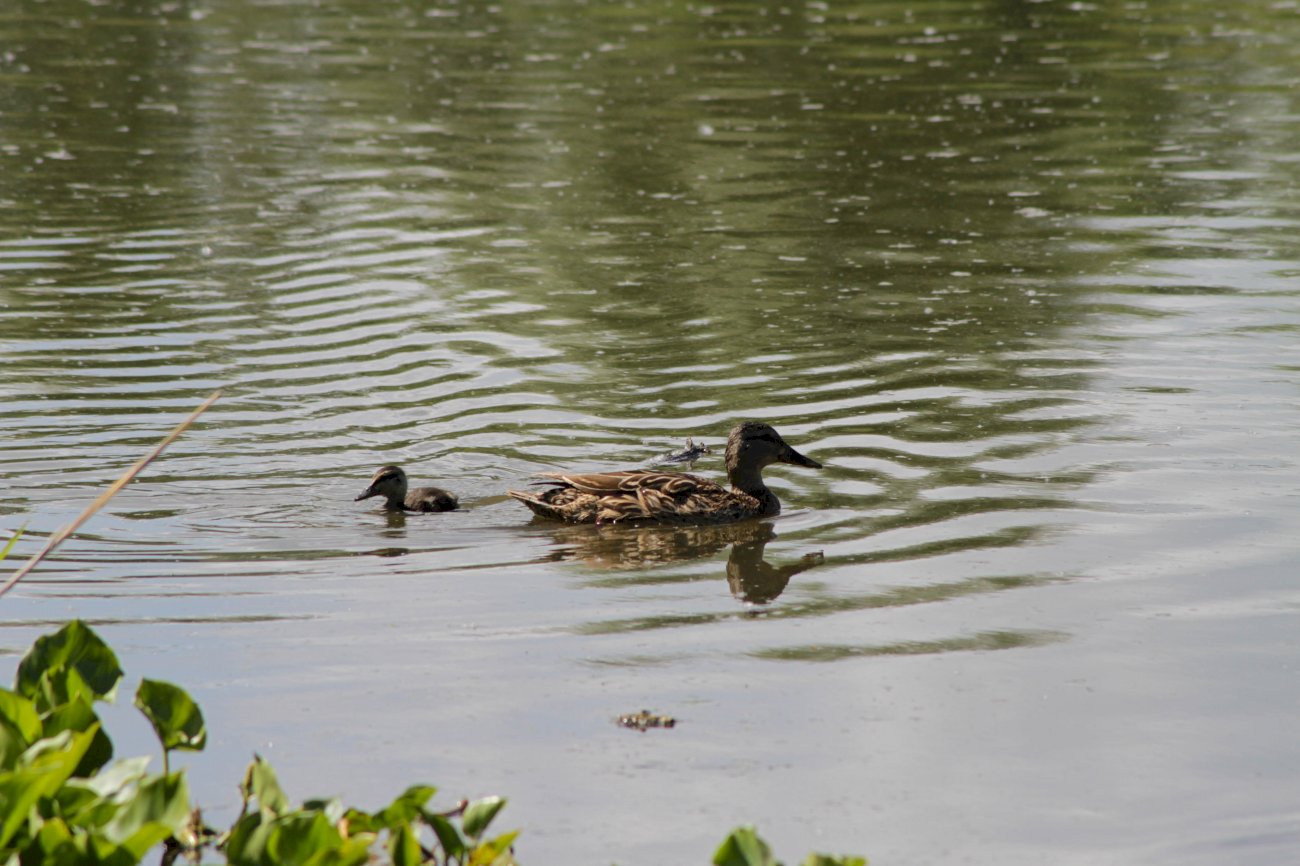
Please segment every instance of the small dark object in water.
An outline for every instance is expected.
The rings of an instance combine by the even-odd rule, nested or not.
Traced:
[[[667,728],[673,728],[677,722],[674,717],[656,714],[644,709],[639,712],[620,715],[617,720],[618,724],[624,727],[638,730],[643,732],[652,727]]]
[[[712,453],[710,448],[704,444],[695,444],[691,438],[687,438],[685,448],[662,455],[653,462],[657,464],[693,463],[704,455]]]

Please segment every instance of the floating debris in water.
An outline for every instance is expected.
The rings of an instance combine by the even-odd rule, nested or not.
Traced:
[[[712,453],[711,449],[703,443],[697,444],[691,438],[687,438],[685,448],[676,451],[668,452],[655,459],[654,463],[661,464],[693,463],[701,457]]]
[[[621,715],[617,718],[618,724],[624,727],[638,730],[643,732],[653,727],[660,728],[673,728],[677,722],[674,717],[652,713],[651,711],[642,709],[640,712]]]

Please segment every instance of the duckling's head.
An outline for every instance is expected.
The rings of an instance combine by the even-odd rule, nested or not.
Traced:
[[[726,468],[734,483],[737,477],[747,478],[773,463],[780,462],[810,468],[822,468],[822,464],[798,452],[786,443],[773,427],[764,422],[748,421],[739,424],[730,431],[725,453]]]
[[[408,483],[405,473],[399,466],[389,465],[380,468],[374,475],[368,488],[360,495],[356,497],[354,501],[358,501],[377,496],[384,496],[387,500],[400,502],[406,495]]]

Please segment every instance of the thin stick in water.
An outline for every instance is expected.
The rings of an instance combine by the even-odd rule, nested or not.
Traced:
[[[214,404],[223,392],[219,390],[214,392],[152,449],[125,472],[108,488],[95,499],[73,522],[50,537],[46,544],[22,566],[14,572],[0,589],[0,597],[5,594],[61,543],[68,538],[182,434],[200,415]]]

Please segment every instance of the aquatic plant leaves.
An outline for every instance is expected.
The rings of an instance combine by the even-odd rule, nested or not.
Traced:
[[[423,855],[417,834],[408,823],[403,823],[390,831],[389,853],[393,866],[419,866],[423,861]]]
[[[288,798],[279,784],[276,775],[270,765],[259,756],[255,755],[246,772],[242,787],[245,797],[255,797],[261,811],[276,815],[287,812],[291,806]]]
[[[813,853],[806,857],[801,866],[867,866],[867,858],[853,856],[835,856]]]
[[[226,844],[227,861],[233,866],[344,866],[360,866],[367,862],[374,835],[366,834],[346,838],[321,810],[297,810],[275,818],[258,814],[248,815],[238,823]]]
[[[405,822],[412,822],[425,814],[424,806],[436,792],[436,787],[425,785],[411,785],[388,806],[373,815],[373,819],[378,827],[391,829]]]
[[[440,815],[429,815],[428,821],[436,836],[447,860],[462,858],[467,846],[464,837],[459,829],[448,819]]]
[[[111,820],[103,828],[103,838],[118,845],[138,861],[152,848],[184,827],[190,815],[188,787],[183,774],[177,773],[149,778],[140,783]]]
[[[207,733],[202,713],[198,706],[182,688],[166,682],[142,679],[135,696],[134,705],[148,718],[165,750],[178,749],[200,751],[205,747]]]
[[[202,749],[207,732],[200,709],[183,689],[168,683],[144,679],[134,701],[151,723],[164,749],[164,773],[150,776],[147,757],[108,763],[113,749],[94,710],[94,702],[112,694],[122,676],[112,652],[83,624],[75,623],[37,642],[20,667],[18,692],[0,689],[0,866],[19,866],[19,861],[63,866],[133,866],[167,841],[166,864],[182,854],[200,863],[205,849],[215,845],[230,866],[365,866],[386,856],[393,866],[518,866],[512,849],[518,830],[483,838],[507,800],[496,796],[482,798],[446,814],[431,812],[426,805],[437,791],[430,785],[411,785],[376,814],[345,808],[338,798],[309,800],[293,808],[270,765],[256,754],[239,786],[245,803],[229,832],[222,834],[204,824],[198,809],[191,809],[185,774],[166,772],[166,753],[173,749]],[[752,827],[735,829],[713,856],[717,866],[780,866]],[[801,866],[867,866],[863,858],[810,854]],[[439,842],[431,851],[420,842],[425,823]]]
[[[65,731],[76,733],[90,730],[92,726],[96,729],[90,745],[74,772],[75,776],[84,777],[92,775],[110,761],[113,755],[112,741],[102,729],[99,719],[90,704],[90,692],[82,692],[45,713],[41,718],[44,737],[50,737]]]
[[[42,734],[41,722],[34,703],[28,699],[8,689],[0,689],[0,769],[12,769],[19,755],[30,745],[40,738]]]
[[[471,802],[464,810],[462,817],[462,827],[465,835],[472,838],[477,838],[483,833],[496,815],[506,805],[506,800],[498,796],[490,796]]]
[[[21,695],[36,700],[39,708],[42,697],[51,702],[49,708],[62,702],[59,698],[79,693],[84,686],[96,699],[112,701],[123,672],[113,651],[82,620],[73,620],[55,633],[38,638],[19,664],[14,689]]]
[[[515,866],[516,862],[510,852],[510,848],[520,831],[512,831],[477,845],[471,853],[468,862],[469,866]]]
[[[99,728],[97,724],[89,730],[79,733],[66,731],[54,737],[39,740],[19,756],[15,770],[0,773],[0,849],[7,847],[14,836],[27,822],[30,814],[40,800],[54,795],[69,779],[89,748]]]
[[[769,847],[758,835],[753,826],[737,827],[724,840],[713,856],[712,863],[716,866],[781,866],[773,856]]]

